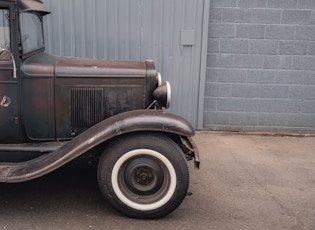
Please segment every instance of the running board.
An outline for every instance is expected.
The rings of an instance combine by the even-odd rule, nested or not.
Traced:
[[[43,143],[32,143],[12,144],[0,144],[0,152],[39,152],[41,153],[52,152],[58,149],[66,143],[68,142],[45,142]]]

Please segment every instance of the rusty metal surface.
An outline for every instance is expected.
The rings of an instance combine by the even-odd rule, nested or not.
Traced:
[[[55,70],[55,66],[58,61],[58,56],[50,54],[44,53],[39,53],[25,60],[21,65],[21,71],[23,75],[24,78],[46,77],[53,77],[54,75]]]
[[[28,152],[51,152],[56,150],[66,143],[67,142],[31,142],[31,143],[11,144],[0,144],[0,151],[9,151]]]
[[[82,76],[86,77],[91,76],[99,77],[114,76],[128,77],[137,76],[146,76],[146,67],[144,62],[120,61],[106,60],[90,59],[67,57],[59,57],[56,66],[56,77],[78,77]]]
[[[40,76],[51,76],[55,73],[57,77],[84,77],[95,76],[99,77],[116,76],[130,77],[135,76],[145,76],[147,72],[146,68],[146,64],[144,62],[126,61],[104,60],[83,58],[67,57],[62,57],[50,54],[44,53],[40,53],[29,58],[25,60],[25,62],[21,67],[23,72],[25,76],[33,77]]]
[[[191,145],[193,150],[194,150],[194,159],[195,167],[199,169],[200,167],[200,158],[199,149],[198,149],[196,144],[192,138],[191,137],[187,137],[187,138],[189,141]]]
[[[24,123],[26,136],[30,139],[37,140],[48,140],[52,141],[55,140],[55,109],[54,102],[55,104],[54,96],[54,78],[42,77],[44,78],[33,78],[23,79],[22,96],[23,100],[22,101],[23,105],[22,110],[22,116]]]
[[[18,2],[20,12],[33,11],[37,11],[44,15],[50,13],[49,9],[44,5],[43,5],[41,1],[35,0],[20,0],[16,1]]]
[[[21,88],[22,98],[21,102],[22,104],[22,118],[24,122],[26,139],[41,141],[55,140],[55,99],[54,84],[55,82],[54,77],[55,67],[58,57],[58,56],[41,53],[43,54],[38,54],[25,60],[21,67],[21,80],[24,86]]]
[[[4,182],[13,183],[31,180],[47,174],[62,166],[81,155],[90,149],[109,139],[122,134],[139,131],[159,131],[173,133],[185,136],[194,136],[194,128],[183,118],[175,114],[157,110],[138,110],[120,114],[112,117],[94,126],[72,140],[57,150],[53,152],[30,161],[14,164],[0,164],[0,182]]]
[[[158,81],[157,76],[157,72],[155,67],[155,63],[152,61],[147,61],[145,62],[146,68],[146,86],[145,97],[146,99],[145,104],[145,108],[146,108],[150,105],[153,100],[153,93],[152,93],[157,86]]]
[[[99,109],[96,111],[103,111],[100,118],[96,119],[91,125],[119,113],[133,110],[146,109],[152,102],[152,92],[157,86],[157,73],[153,61],[142,62],[102,60],[82,58],[64,57],[43,53],[39,53],[25,60],[21,67],[23,85],[23,110],[27,139],[32,140],[62,140],[72,138],[90,127],[79,127],[75,124],[79,123],[71,118],[80,118],[84,123],[89,124],[91,119],[91,115],[95,116],[95,106],[96,98],[88,97],[85,92],[93,92],[97,90],[102,91],[102,98],[97,98]],[[75,91],[79,92],[74,99],[73,92]]]

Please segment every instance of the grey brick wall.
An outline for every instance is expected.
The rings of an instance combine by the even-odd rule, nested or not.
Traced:
[[[212,129],[245,130],[273,130],[315,132],[315,0],[211,0],[209,23],[207,70],[205,89],[204,127]]]

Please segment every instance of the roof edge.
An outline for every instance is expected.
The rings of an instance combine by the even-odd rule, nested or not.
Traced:
[[[50,12],[48,8],[44,5],[42,1],[38,0],[18,0],[19,11],[21,12],[34,11],[39,12],[43,15],[49,14]]]

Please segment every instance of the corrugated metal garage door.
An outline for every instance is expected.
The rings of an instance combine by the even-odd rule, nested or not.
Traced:
[[[149,59],[153,59],[164,80],[170,80],[172,87],[172,104],[170,110],[189,119],[196,128],[198,124],[198,114],[200,122],[203,111],[203,94],[205,67],[208,26],[209,0],[77,0],[43,0],[52,12],[45,20],[46,51],[60,55],[106,59],[133,60],[143,61]]]

